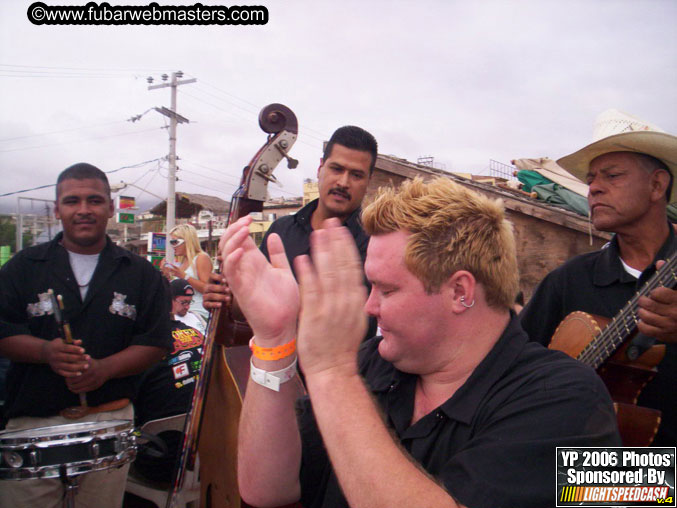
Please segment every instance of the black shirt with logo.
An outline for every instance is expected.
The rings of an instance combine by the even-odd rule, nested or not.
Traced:
[[[96,359],[105,358],[134,345],[170,348],[169,299],[160,273],[145,259],[117,246],[108,238],[90,283],[86,298],[82,300],[77,282],[71,268],[67,251],[60,243],[62,236],[61,232],[55,239],[47,243],[25,249],[14,256],[0,269],[0,340],[6,337],[25,334],[51,340],[60,336],[48,293],[51,288],[55,294],[63,296],[64,308],[63,315],[69,321],[73,337],[81,340],[87,354]],[[12,362],[7,379],[7,397],[4,407],[4,418],[24,416],[46,417],[58,414],[63,409],[80,404],[78,395],[68,390],[64,378],[54,372],[47,364]],[[133,398],[136,375],[109,380],[96,390],[87,393],[87,404],[94,406],[122,398]]]

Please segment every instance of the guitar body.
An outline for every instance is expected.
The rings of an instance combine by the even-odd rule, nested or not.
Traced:
[[[644,386],[653,379],[658,364],[665,354],[665,345],[655,345],[634,360],[628,359],[626,352],[630,338],[635,334],[630,334],[624,343],[609,356],[596,370],[607,387],[614,402],[619,428],[624,446],[648,446],[652,441],[660,424],[661,414],[658,410],[636,406],[637,400]],[[610,321],[609,319],[579,311],[571,313],[561,322],[552,338],[549,348],[562,351],[574,358],[579,359],[585,348],[599,336]]]

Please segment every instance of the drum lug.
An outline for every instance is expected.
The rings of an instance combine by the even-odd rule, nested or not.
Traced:
[[[5,462],[12,468],[18,468],[23,466],[23,460],[20,454],[12,451],[3,452],[2,456]]]
[[[90,449],[93,459],[97,459],[99,458],[100,448],[99,444],[96,441],[92,443],[91,442]]]
[[[116,453],[120,453],[120,452],[128,449],[130,446],[130,444],[134,446],[135,440],[133,437],[126,433],[121,433],[119,441],[115,443],[115,449]],[[131,444],[130,442],[131,439]]]

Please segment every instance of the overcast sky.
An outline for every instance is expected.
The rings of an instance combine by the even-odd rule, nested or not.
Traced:
[[[280,165],[275,173],[284,186],[271,188],[271,195],[301,196],[303,178],[315,178],[323,141],[340,125],[356,124],[374,133],[381,152],[414,161],[421,156],[434,156],[435,163],[448,171],[486,173],[490,158],[505,163],[520,157],[561,157],[589,143],[596,114],[613,107],[656,124],[672,134],[677,133],[677,4],[674,0],[534,1],[284,1],[236,2],[268,7],[270,19],[266,26],[34,26],[27,19],[28,0],[0,2],[0,195],[54,183],[59,172],[74,162],[87,161],[108,172],[111,183],[124,181],[166,197],[168,137],[165,118],[153,110],[134,123],[126,120],[157,106],[170,106],[169,88],[149,91],[146,77],[179,70],[198,82],[179,87],[178,112],[192,121],[178,130],[179,179],[176,191],[209,194],[230,199],[244,166],[266,139],[257,122],[258,112],[264,105],[278,101],[290,107],[298,117],[301,132],[291,154],[301,162],[295,171]],[[0,197],[0,211],[15,211],[18,196],[52,199],[54,190],[50,188]],[[150,204],[158,200],[134,186],[123,193]],[[48,5],[85,5],[87,1],[45,0]],[[144,5],[149,2],[108,1],[112,4]],[[191,3],[159,0],[160,5]],[[204,5],[230,4],[203,0]],[[22,212],[31,208],[22,200]]]

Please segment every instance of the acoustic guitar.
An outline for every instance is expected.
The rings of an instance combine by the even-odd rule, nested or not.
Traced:
[[[653,379],[657,366],[665,355],[665,345],[652,345],[643,351],[631,342],[637,333],[637,314],[639,297],[647,295],[659,285],[674,289],[677,285],[677,255],[673,255],[644,285],[612,319],[605,318],[578,311],[570,313],[560,324],[553,335],[549,348],[562,351],[595,369],[604,381],[614,401],[620,433],[625,446],[647,446],[652,442],[660,424],[661,414],[658,410],[637,406],[637,400],[644,386]]]

